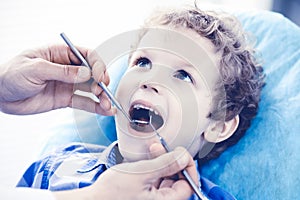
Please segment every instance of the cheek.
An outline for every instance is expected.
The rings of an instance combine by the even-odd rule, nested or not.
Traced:
[[[168,122],[166,131],[165,136],[167,141],[172,148],[179,146],[183,146],[194,156],[200,150],[203,145],[203,141],[202,134],[207,128],[210,121],[207,117],[210,109],[210,104],[211,100],[210,95],[199,95],[192,101],[187,101],[193,98],[189,96],[187,97],[183,97],[180,99],[187,98],[183,101],[170,100],[169,106],[170,110],[169,115]],[[183,116],[183,113],[187,113],[187,109],[189,114]],[[183,102],[188,102],[185,104],[180,104]]]

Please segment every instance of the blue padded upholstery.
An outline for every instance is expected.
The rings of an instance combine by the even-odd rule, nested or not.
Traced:
[[[244,12],[234,13],[241,21],[246,30],[253,33],[256,38],[256,47],[262,60],[266,75],[266,85],[262,92],[262,99],[257,117],[254,119],[251,126],[239,143],[230,148],[217,159],[206,164],[202,169],[201,174],[230,192],[239,199],[296,199],[300,197],[300,175],[299,171],[300,167],[300,124],[299,126],[300,112],[299,104],[300,100],[300,28],[279,14],[266,11],[252,11],[250,12]],[[46,149],[52,146],[62,144],[73,141],[79,141],[107,145],[112,141],[116,140],[115,130],[113,117],[107,117],[91,115],[83,121],[81,127],[84,129],[79,132],[84,134],[77,134],[73,131],[77,127],[63,126],[56,131],[61,135],[55,135],[49,142]],[[114,90],[121,75],[126,67],[125,63],[118,63],[111,74],[111,89]],[[120,62],[127,62],[125,59]],[[97,122],[94,121],[95,117]]]
[[[300,115],[300,28],[279,14],[265,11],[259,11],[247,13],[240,13],[236,14],[241,21],[247,31],[254,33],[257,40],[256,46],[260,54],[266,74],[266,85],[263,89],[259,111],[257,116],[253,121],[251,126],[239,143],[226,151],[217,159],[209,163],[202,170],[203,175],[229,191],[239,199],[298,199],[300,196],[300,125],[299,121]]]

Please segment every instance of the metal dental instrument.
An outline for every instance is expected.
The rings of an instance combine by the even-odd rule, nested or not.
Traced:
[[[199,187],[195,184],[191,177],[185,169],[183,169],[182,172],[183,176],[185,177],[187,181],[190,185],[200,200],[209,200]],[[160,135],[152,124],[152,116],[150,115],[149,125],[150,125],[153,130],[156,134],[160,141],[160,142],[166,151],[166,152],[170,152],[171,151],[169,147],[163,137]]]
[[[113,95],[103,82],[98,82],[98,84],[107,95],[112,102],[124,115],[128,120],[131,123],[136,123],[134,122],[140,123],[140,121],[131,120],[130,116],[127,113],[123,108],[121,105]],[[73,44],[65,34],[66,33],[61,33],[60,35],[66,43],[70,48],[71,50],[74,54],[83,64],[85,66],[91,69],[92,69],[88,62],[85,59],[82,55]],[[147,121],[146,123],[148,123]]]

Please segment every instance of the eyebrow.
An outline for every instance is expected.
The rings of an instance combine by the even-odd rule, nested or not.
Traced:
[[[137,53],[140,54],[140,52],[143,52],[141,54],[145,54],[143,50],[142,50],[137,49],[133,51],[129,54],[128,59],[128,64],[131,64],[131,60],[133,55]]]

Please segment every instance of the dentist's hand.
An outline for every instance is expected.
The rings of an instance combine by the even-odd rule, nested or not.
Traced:
[[[139,199],[148,200],[180,200],[187,199],[191,196],[193,192],[186,180],[182,179],[170,182],[167,184],[156,186],[157,181],[165,177],[168,177],[178,173],[183,169],[186,169],[195,182],[197,179],[197,174],[195,165],[193,160],[189,153],[183,148],[176,148],[175,150],[160,156],[154,159],[130,163],[125,163],[114,166],[103,173],[94,184],[88,187],[80,189],[67,191],[55,192],[53,193],[58,200],[63,199],[72,199],[76,200],[83,199],[90,199],[121,200],[141,200]]]
[[[0,111],[12,114],[31,114],[44,112],[59,108],[72,107],[104,115],[112,115],[117,111],[111,105],[109,100],[101,91],[97,91],[97,96],[101,99],[100,103],[96,102],[90,98],[75,94],[74,82],[76,84],[77,89],[91,93],[91,85],[88,81],[91,77],[91,72],[88,68],[81,66],[79,61],[67,46],[63,45],[56,45],[27,51],[15,57],[7,63],[0,66]],[[110,79],[105,71],[105,66],[101,60],[96,60],[100,57],[92,54],[88,49],[83,48],[79,48],[82,55],[87,58],[93,68],[92,71],[97,72],[98,81],[102,81],[108,85]]]

